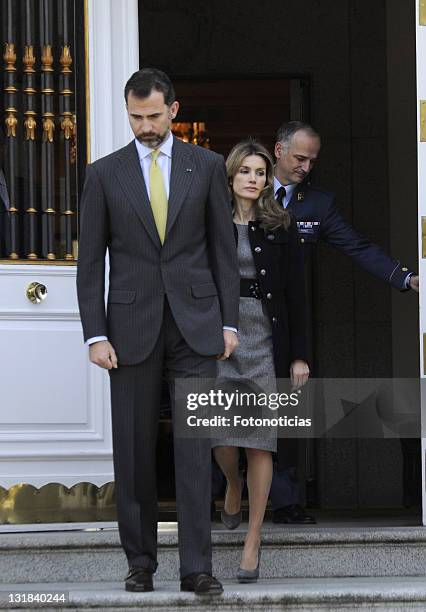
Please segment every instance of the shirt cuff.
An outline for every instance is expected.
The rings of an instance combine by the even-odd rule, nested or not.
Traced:
[[[404,284],[407,289],[410,289],[410,279],[413,275],[413,273],[411,273],[407,275],[404,281]]]
[[[228,326],[223,326],[223,330],[224,330],[232,331],[237,334],[238,332],[238,330],[236,328]]]
[[[90,338],[86,341],[86,345],[90,346],[91,345],[97,342],[102,341],[106,341],[109,339],[105,336],[97,336],[95,337]]]

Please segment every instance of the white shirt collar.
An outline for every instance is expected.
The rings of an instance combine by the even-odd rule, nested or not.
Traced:
[[[161,144],[159,148],[160,152],[166,155],[170,158],[172,157],[173,139],[173,135],[171,130],[167,139]],[[150,148],[139,141],[139,140],[135,139],[135,142],[140,161],[147,157],[151,155],[154,149]]]
[[[277,192],[280,187],[284,187],[286,191],[286,201],[288,198],[288,202],[290,200],[297,185],[297,184],[282,185],[278,179],[274,175],[274,194],[276,195]]]

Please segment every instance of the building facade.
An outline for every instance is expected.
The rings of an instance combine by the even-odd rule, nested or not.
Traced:
[[[164,69],[174,80],[181,107],[177,128],[184,138],[198,139],[225,155],[235,141],[252,134],[271,146],[279,123],[292,118],[311,121],[322,135],[323,148],[313,181],[336,193],[341,211],[355,226],[423,276],[422,219],[426,189],[422,175],[425,136],[421,112],[426,95],[426,14],[423,0],[400,3],[395,0],[353,0],[297,3],[269,0],[266,4],[180,1],[175,3],[128,0],[35,0],[0,2],[3,58],[1,105],[6,144],[4,174],[8,192],[7,235],[0,263],[0,352],[3,394],[0,411],[0,523],[109,520],[114,519],[112,455],[107,374],[90,365],[82,339],[75,290],[76,265],[78,258],[78,203],[86,164],[126,144],[131,139],[122,92],[128,76],[140,66],[153,65]],[[349,260],[322,246],[311,266],[308,283],[314,358],[318,377],[416,378],[424,375],[423,334],[426,323],[415,294],[400,294],[353,267]],[[302,460],[312,502],[337,514],[342,511],[394,510],[416,505],[425,489],[418,478],[425,464],[419,441],[332,439],[309,444]],[[164,479],[169,471],[167,442],[159,453]],[[162,427],[163,440],[168,440],[169,425],[166,415]],[[171,482],[164,489],[164,501],[171,497]]]

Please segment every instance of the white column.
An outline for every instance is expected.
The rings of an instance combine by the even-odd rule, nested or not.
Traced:
[[[91,162],[106,155],[128,143],[132,137],[125,110],[124,93],[124,86],[130,75],[139,69],[138,0],[88,0],[89,59],[90,131],[90,140]]]
[[[133,137],[125,109],[124,88],[129,76],[139,68],[138,0],[88,0],[89,82],[90,124],[90,161],[94,161],[126,145]],[[97,372],[104,399],[104,416],[110,427],[110,403],[109,380],[107,372]],[[108,289],[109,261],[107,256],[106,265],[106,290]]]
[[[138,0],[88,0],[89,82],[90,124],[90,161],[92,162],[126,145],[133,137],[125,108],[124,91],[125,84],[130,76],[139,68]],[[111,432],[109,378],[107,373],[96,368],[98,391],[104,399],[104,417]],[[107,255],[105,287],[108,291],[109,271],[109,260]]]
[[[417,114],[418,128],[417,132],[418,136],[418,205],[419,209],[418,228],[419,260],[420,290],[420,376],[425,379],[425,355],[423,351],[423,334],[426,333],[426,261],[422,256],[422,242],[421,217],[426,215],[426,142],[420,142],[420,100],[426,100],[426,26],[419,25],[420,21],[419,16],[419,6],[420,0],[415,0],[416,4],[416,35],[417,51],[416,55],[417,63]],[[425,461],[426,455],[426,439],[422,432],[422,493],[423,515],[423,524],[426,525]],[[426,418],[426,397],[422,392],[421,405],[422,431],[425,430]]]

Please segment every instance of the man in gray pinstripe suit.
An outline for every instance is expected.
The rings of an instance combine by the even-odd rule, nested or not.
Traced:
[[[130,124],[136,138],[124,148],[88,166],[81,205],[81,225],[77,287],[85,340],[90,346],[90,360],[110,371],[114,457],[118,519],[121,541],[129,562],[126,590],[152,591],[152,575],[157,567],[157,505],[155,456],[162,378],[164,368],[171,386],[176,378],[194,377],[215,378],[217,356],[227,358],[237,345],[236,329],[238,324],[239,274],[223,158],[215,153],[180,141],[172,136],[170,128],[178,109],[172,85],[167,75],[155,69],[143,69],[132,75],[126,86],[125,95]],[[206,439],[175,439],[176,496],[178,513],[181,590],[213,594],[222,592],[222,586],[211,574],[210,497],[210,441]],[[105,249],[109,251],[110,267],[107,315],[104,302]],[[164,198],[157,196],[159,189]]]

